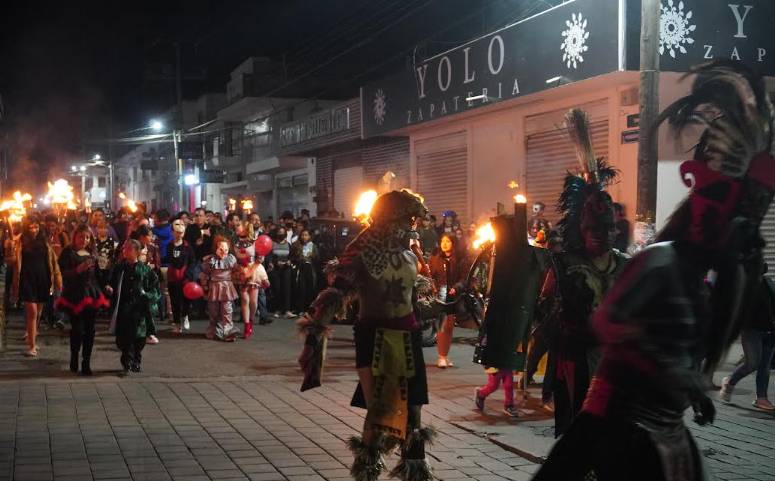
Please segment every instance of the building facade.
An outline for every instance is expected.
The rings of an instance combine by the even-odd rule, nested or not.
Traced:
[[[423,195],[433,214],[454,209],[464,221],[483,221],[497,212],[499,205],[509,205],[517,192],[525,194],[530,202],[545,202],[549,219],[557,221],[556,205],[565,173],[578,170],[575,152],[562,126],[564,113],[576,106],[589,112],[595,151],[621,172],[619,181],[609,189],[614,199],[624,205],[630,218],[634,220],[638,182],[637,176],[639,72],[640,1],[574,0],[418,63],[390,77],[365,85],[361,90],[364,138],[387,135],[410,138],[409,185]],[[767,18],[775,18],[775,3],[755,0],[744,6],[716,0],[683,0],[683,7],[663,5],[663,24],[670,24],[661,41],[660,106],[665,106],[688,91],[689,83],[679,81],[690,66],[721,57],[742,59],[769,76],[775,74],[775,39],[768,34]],[[661,130],[656,221],[658,229],[686,191],[678,173],[678,165],[692,144],[680,145]],[[770,234],[775,246],[775,227]]]

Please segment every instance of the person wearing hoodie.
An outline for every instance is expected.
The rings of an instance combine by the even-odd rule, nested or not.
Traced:
[[[154,226],[152,230],[156,244],[161,255],[160,274],[160,290],[162,297],[162,317],[172,321],[173,317],[171,302],[168,286],[168,280],[167,247],[173,238],[172,229],[170,222],[170,213],[165,209],[159,209],[154,216]]]

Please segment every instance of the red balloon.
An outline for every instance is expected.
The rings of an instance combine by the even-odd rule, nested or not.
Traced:
[[[265,234],[261,234],[256,240],[254,246],[256,254],[260,256],[265,256],[272,252],[273,242],[271,238]]]
[[[187,282],[183,287],[183,292],[185,297],[190,300],[195,300],[203,297],[204,293],[203,289],[201,285],[195,282]]]

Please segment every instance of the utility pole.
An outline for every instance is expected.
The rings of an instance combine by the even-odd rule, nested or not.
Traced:
[[[659,72],[660,0],[642,0],[642,12],[640,55],[640,120],[640,130],[639,134],[636,223],[636,242],[647,242],[652,240],[655,226],[658,154],[658,130],[652,128],[659,114]]]
[[[182,62],[181,47],[179,42],[175,42],[175,55],[176,59],[175,82],[176,90],[177,112],[176,125],[173,131],[174,150],[176,166],[176,175],[178,186],[178,205],[177,210],[183,210],[184,187],[183,176],[183,169],[182,160],[179,155],[178,141],[183,139],[177,139],[177,135],[179,135],[183,128],[183,116],[182,85]]]

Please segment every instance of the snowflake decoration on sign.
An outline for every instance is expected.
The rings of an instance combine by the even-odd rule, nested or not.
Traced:
[[[587,23],[587,19],[583,18],[581,13],[572,15],[572,20],[566,21],[567,30],[561,32],[564,39],[561,45],[563,52],[563,60],[566,64],[567,68],[577,68],[579,63],[584,62],[583,53],[589,49],[586,43],[590,33],[586,31]]]
[[[386,113],[386,109],[387,105],[384,91],[380,87],[375,93],[375,97],[373,103],[373,108],[374,118],[377,124],[378,125],[382,125],[384,121]]]
[[[696,25],[689,24],[693,16],[693,11],[688,11],[684,12],[684,2],[680,1],[675,5],[673,0],[667,0],[667,5],[661,4],[659,53],[662,55],[667,51],[672,58],[676,58],[676,50],[683,54],[688,53],[684,45],[690,45],[694,43],[694,39],[689,36],[696,30]]]

